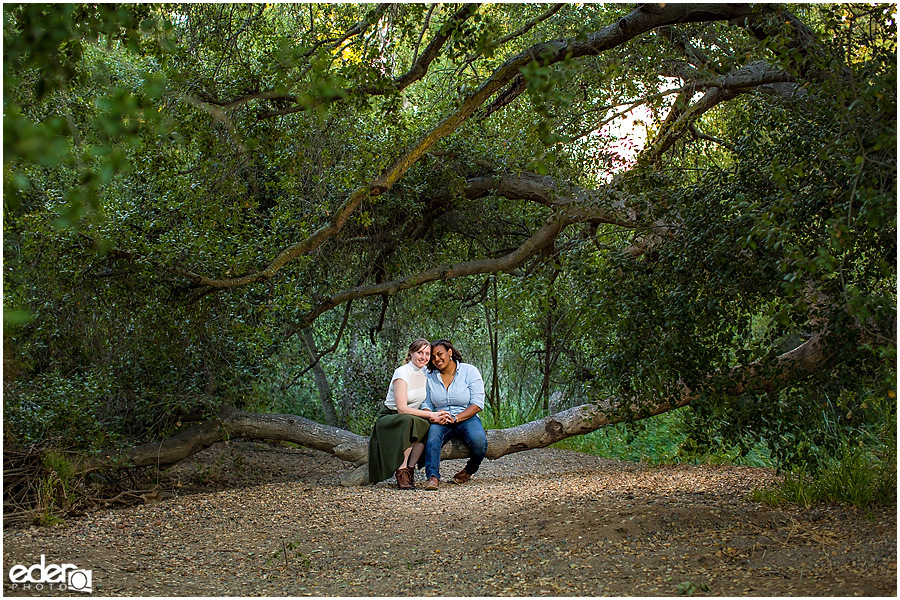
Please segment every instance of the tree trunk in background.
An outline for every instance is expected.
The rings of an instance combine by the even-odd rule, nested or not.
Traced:
[[[349,423],[350,417],[353,413],[355,407],[351,397],[344,393],[341,398],[341,409],[344,421]],[[351,364],[357,355],[358,341],[359,337],[358,332],[354,332],[350,339],[350,343],[348,349],[348,354],[347,367]],[[344,376],[345,385],[351,378],[349,369],[345,367]]]
[[[552,308],[548,308],[546,315],[544,331],[544,344],[543,359],[541,368],[542,376],[541,386],[538,393],[538,397],[543,413],[549,412],[549,397],[550,379],[552,370],[553,338],[553,312]]]
[[[315,383],[318,390],[326,424],[333,427],[337,427],[339,423],[333,403],[332,396],[331,387],[326,374],[319,361],[320,357],[316,348],[315,341],[311,329],[309,328],[303,331],[302,337],[311,361],[314,365],[312,368]]]
[[[485,312],[486,323],[490,346],[491,366],[491,384],[488,393],[488,403],[492,410],[497,413],[500,407],[499,396],[499,383],[498,332],[494,329],[489,306],[483,305]]]
[[[554,327],[557,316],[558,303],[553,291],[553,286],[560,273],[560,268],[552,268],[547,293],[547,304],[543,334],[544,341],[543,360],[541,365],[542,381],[535,407],[539,402],[544,414],[550,413],[550,394],[551,376],[556,360],[557,351],[555,347],[554,336]]]

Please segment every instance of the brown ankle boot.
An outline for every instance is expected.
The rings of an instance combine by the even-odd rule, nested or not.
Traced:
[[[407,467],[407,469],[409,476],[409,482],[412,488],[415,488],[415,471],[416,471],[415,467]]]
[[[403,467],[396,470],[395,474],[395,478],[399,489],[413,489],[414,486],[411,484],[408,471],[406,468]]]

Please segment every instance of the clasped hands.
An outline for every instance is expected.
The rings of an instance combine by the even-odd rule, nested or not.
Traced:
[[[436,424],[445,425],[456,423],[457,419],[447,411],[441,410],[428,417],[429,421]]]

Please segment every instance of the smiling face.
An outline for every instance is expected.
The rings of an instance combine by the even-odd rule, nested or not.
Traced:
[[[448,348],[442,345],[435,345],[432,354],[432,362],[437,369],[442,372],[449,368],[453,364],[452,353]]]
[[[410,360],[416,368],[422,368],[429,363],[431,355],[431,350],[429,344],[425,344],[417,350],[410,352]]]

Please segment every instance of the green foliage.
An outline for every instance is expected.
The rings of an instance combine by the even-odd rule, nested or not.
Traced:
[[[34,523],[41,526],[51,526],[63,523],[60,513],[67,511],[72,505],[74,501],[74,488],[76,484],[75,478],[77,474],[74,465],[60,453],[55,451],[48,451],[42,458],[44,476],[40,478],[38,485]]]
[[[279,565],[282,560],[287,567],[298,562],[305,569],[309,568],[311,564],[311,554],[319,551],[314,549],[310,555],[304,553],[296,550],[300,546],[300,542],[296,541],[291,542],[283,545],[282,549],[275,551],[267,561],[265,566],[269,567],[275,565]]]
[[[847,440],[872,447],[887,444],[878,440],[890,435],[881,432],[896,419],[896,406],[887,394],[882,395],[864,390],[857,394],[845,389],[834,398],[831,390],[837,387],[833,381],[822,381],[815,395],[809,390],[792,389],[757,400],[742,398],[739,404],[723,398],[719,403],[705,402],[694,404],[685,425],[693,447],[700,449],[721,445],[723,440],[736,446],[743,455],[756,443],[763,443],[777,465],[788,470],[802,467],[813,474],[819,473]],[[729,406],[728,419],[722,417],[720,412]],[[812,402],[803,397],[803,392],[812,396]]]
[[[591,322],[607,324],[607,336],[594,336],[598,356],[594,364],[619,395],[663,396],[672,392],[671,381],[708,392],[692,405],[695,423],[690,424],[698,446],[708,445],[703,432],[715,429],[742,452],[763,438],[779,465],[816,464],[822,448],[834,448],[836,431],[844,428],[849,404],[864,405],[867,398],[883,397],[895,387],[894,346],[888,338],[874,335],[885,344],[866,342],[857,324],[861,318],[888,332],[895,317],[896,255],[895,221],[878,216],[896,213],[896,175],[890,150],[897,130],[893,118],[879,120],[886,96],[896,96],[884,78],[896,70],[893,61],[885,60],[874,79],[884,92],[852,106],[835,106],[831,87],[839,82],[824,80],[800,119],[779,102],[754,102],[730,113],[724,128],[739,141],[739,160],[714,169],[710,164],[696,180],[696,170],[654,172],[638,179],[646,195],[665,195],[668,205],[653,216],[679,225],[679,235],[653,244],[653,250],[634,256],[611,252],[605,265],[598,265]],[[760,377],[766,377],[781,352],[791,350],[827,322],[836,337],[838,363],[798,387],[772,392],[733,394],[732,368],[758,361]],[[848,158],[846,147],[864,147],[883,158],[870,162]],[[845,308],[828,302],[826,298],[845,298]]]
[[[141,132],[152,131],[160,124],[160,114],[150,103],[161,95],[165,83],[158,75],[154,58],[150,34],[166,29],[159,15],[147,5],[86,5],[8,4],[4,6],[4,207],[15,210],[45,188],[40,171],[31,167],[62,167],[76,175],[59,198],[60,226],[75,226],[88,207],[98,213],[104,189],[118,172],[129,169],[129,152],[139,144]],[[63,109],[46,110],[55,103]]]
[[[57,477],[64,485],[68,485],[75,474],[75,469],[72,463],[60,453],[55,451],[48,451],[42,458],[43,465],[46,469]]]
[[[341,405],[350,409],[345,412],[350,430],[361,435],[370,435],[377,413],[383,405],[393,369],[384,361],[378,360],[378,354],[367,349],[361,350],[358,355],[350,357],[346,362],[344,374],[344,383],[340,400]]]
[[[787,473],[778,489],[753,491],[751,498],[755,500],[765,502],[776,507],[785,502],[796,504],[804,508],[810,508],[817,500],[817,494],[815,484],[802,467],[796,472]]]
[[[211,325],[208,315],[184,307],[165,290],[124,272],[117,273],[100,261],[88,273],[79,275],[70,260],[78,257],[76,252],[53,263],[37,264],[31,274],[35,283],[22,298],[33,316],[27,324],[5,327],[5,346],[14,352],[6,364],[30,376],[9,378],[6,382],[7,400],[4,404],[5,436],[22,444],[54,442],[90,448],[108,447],[122,436],[139,438],[172,429],[181,415],[204,408],[212,393],[240,407],[249,401],[250,381],[263,363],[258,342],[246,338],[246,319],[254,314],[239,308],[232,313],[236,326],[227,332]],[[141,288],[152,300],[140,303]],[[24,247],[31,245],[31,236],[21,238]],[[46,257],[56,251],[48,245]]]
[[[676,591],[679,596],[693,596],[698,593],[710,592],[711,588],[709,584],[705,582],[696,583],[692,581],[686,581],[676,585]]]
[[[866,509],[875,504],[886,506],[896,506],[896,437],[890,440],[883,440],[883,446],[872,448],[852,444],[845,439],[835,456],[828,459],[823,468],[816,476],[812,476],[802,467],[786,474],[780,483],[774,487],[757,489],[750,495],[753,500],[775,506],[785,503],[795,504],[807,508],[819,503],[851,505],[860,509]]]
[[[840,459],[836,458],[828,464],[825,470],[819,475],[818,484],[821,496],[824,500],[836,503],[847,503],[862,508],[869,505],[873,499],[874,490],[875,486],[871,471],[874,461],[868,456],[865,449],[845,443],[840,449]]]
[[[34,518],[34,524],[46,527],[64,523],[57,513],[57,481],[51,477],[41,479],[38,487],[37,498],[37,512]]]
[[[688,434],[685,423],[689,418],[690,409],[683,409],[639,421],[620,423],[604,427],[592,433],[560,441],[554,446],[614,459],[643,462],[654,465],[667,464],[733,464],[737,465],[770,467],[774,464],[764,446],[756,445],[743,454],[737,447],[728,446],[719,436],[712,445],[699,448]]]
[[[605,427],[586,435],[571,438],[558,442],[555,446],[615,459],[646,462],[652,464],[671,464],[679,461],[679,447],[684,439],[684,434],[679,431],[683,417],[680,411],[632,423],[621,423]]]
[[[526,404],[501,402],[499,409],[495,410],[487,404],[484,412],[479,413],[479,416],[485,429],[502,429],[511,427],[543,417],[543,411],[539,409],[535,403],[531,402],[527,402]]]
[[[49,375],[34,380],[4,403],[5,434],[10,442],[23,445],[38,444],[103,448],[116,440],[110,438],[110,429],[95,416],[97,412],[95,406],[96,400],[110,394],[109,384],[98,377],[70,378]]]

